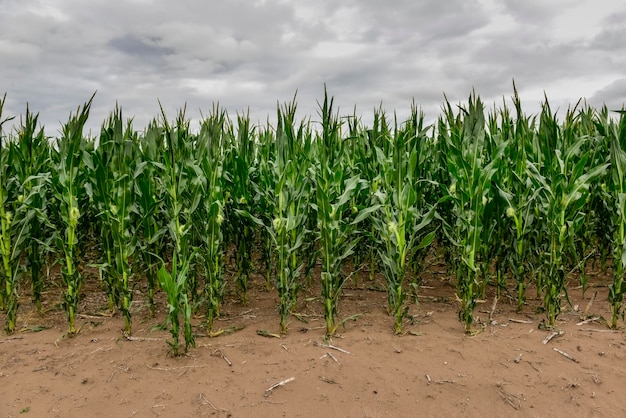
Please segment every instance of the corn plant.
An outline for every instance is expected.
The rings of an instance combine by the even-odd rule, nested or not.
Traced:
[[[201,185],[203,181],[202,172],[193,159],[194,138],[189,129],[189,122],[185,117],[185,110],[180,111],[172,127],[168,121],[162,108],[163,134],[167,146],[163,172],[160,180],[165,191],[165,211],[167,222],[167,231],[173,247],[173,253],[170,272],[166,269],[164,263],[158,273],[160,284],[167,293],[168,305],[168,315],[167,320],[170,324],[173,339],[170,343],[173,355],[179,355],[180,347],[178,337],[179,314],[182,309],[184,328],[185,350],[196,345],[192,330],[191,321],[192,303],[191,298],[196,296],[191,294],[195,288],[191,282],[194,278],[188,273],[196,254],[191,247],[193,215],[202,200]]]
[[[276,185],[276,179],[273,169],[275,158],[276,139],[274,132],[270,128],[268,122],[268,127],[260,129],[257,137],[258,143],[258,147],[257,158],[255,162],[258,173],[257,181],[252,184],[255,189],[254,198],[255,215],[263,225],[272,225],[274,212],[274,192]],[[263,227],[259,229],[258,237],[260,241],[261,260],[264,266],[265,287],[268,292],[272,288],[272,275],[273,267],[275,266],[273,236],[272,229]]]
[[[2,119],[2,112],[6,98],[6,92],[0,103],[0,197],[0,210],[1,234],[2,232],[0,247],[2,251],[3,264],[2,279],[0,282],[0,309],[4,311],[7,310],[9,303],[8,299],[12,293],[13,273],[11,269],[11,254],[12,245],[10,232],[12,221],[12,215],[11,206],[7,207],[10,201],[9,164],[9,148],[7,145],[7,140],[4,136],[3,125],[7,122],[11,121],[13,117]]]
[[[253,193],[255,188],[252,184],[256,177],[256,168],[253,164],[255,157],[254,129],[250,127],[250,115],[237,117],[238,123],[237,135],[232,135],[234,141],[226,158],[227,187],[230,192],[228,223],[232,238],[235,244],[235,254],[237,269],[235,280],[240,290],[242,302],[246,304],[249,278],[252,271],[252,264],[255,224],[248,215],[252,212],[254,201]]]
[[[280,334],[287,333],[288,317],[297,304],[298,291],[301,285],[299,279],[303,264],[300,249],[307,234],[306,223],[310,208],[310,196],[312,187],[308,174],[308,156],[306,150],[310,148],[311,135],[308,125],[303,122],[296,126],[295,117],[296,108],[295,101],[278,109],[278,120],[275,139],[275,160],[270,162],[274,188],[265,190],[268,195],[264,200],[271,202],[273,217],[271,224],[265,226],[274,248],[276,268],[275,285],[279,296]]]
[[[78,307],[82,282],[82,276],[78,269],[79,259],[78,255],[79,245],[84,242],[85,228],[80,226],[82,205],[86,199],[86,193],[85,184],[87,184],[85,162],[89,158],[86,148],[86,142],[83,137],[83,128],[87,120],[94,95],[82,108],[78,108],[76,114],[70,115],[69,121],[63,126],[62,134],[57,143],[58,150],[55,154],[52,181],[52,193],[58,207],[56,211],[58,232],[56,236],[56,248],[63,257],[62,268],[62,278],[66,288],[63,303],[68,319],[68,335],[76,334],[75,317]]]
[[[179,333],[180,333],[180,315],[182,310],[184,321],[185,351],[191,346],[195,346],[195,341],[191,327],[190,321],[192,310],[187,293],[187,276],[193,256],[189,256],[181,264],[175,251],[172,260],[172,265],[171,272],[166,269],[163,264],[158,271],[158,276],[162,289],[165,291],[167,300],[167,315],[166,324],[170,324],[170,333],[172,337],[172,341],[166,341],[171,348],[172,355],[176,356],[180,355]]]
[[[415,144],[417,151],[416,165],[414,177],[418,182],[418,187],[416,186],[426,207],[435,206],[434,214],[436,218],[436,208],[441,198],[440,191],[440,185],[435,179],[435,160],[434,131],[433,126],[424,126],[425,116],[414,101],[411,106],[411,113],[405,124],[405,128],[411,132],[411,136],[417,136]],[[421,276],[431,261],[427,261],[427,257],[431,252],[432,245],[425,246],[419,246],[414,250],[409,262],[413,277],[410,286],[413,300],[418,303],[418,292],[421,281]],[[430,224],[428,228],[439,231],[438,225]]]
[[[613,232],[613,262],[614,266],[613,281],[609,286],[609,300],[612,310],[611,328],[616,329],[619,316],[624,320],[624,295],[626,291],[626,283],[625,279],[626,269],[626,144],[626,112],[621,110],[619,120],[619,124],[611,123],[607,133],[610,139],[610,173],[608,190],[610,195],[610,216]]]
[[[165,258],[165,239],[167,232],[166,221],[162,207],[164,202],[162,182],[158,181],[157,174],[166,169],[162,161],[163,157],[166,153],[163,137],[163,129],[156,121],[152,121],[143,135],[139,139],[140,149],[136,156],[137,161],[134,165],[133,181],[135,186],[133,190],[135,191],[133,216],[137,234],[138,255],[135,264],[147,278],[147,293],[149,310],[151,317],[155,315],[154,295],[159,282],[157,274],[161,260]]]
[[[474,317],[473,313],[479,293],[480,281],[478,274],[482,260],[478,259],[485,219],[485,208],[492,195],[492,180],[497,173],[503,151],[504,142],[489,155],[485,151],[485,127],[484,108],[481,99],[472,95],[467,109],[461,108],[461,112],[457,118],[448,102],[444,118],[439,119],[439,142],[444,148],[443,153],[446,157],[446,165],[450,177],[447,189],[447,195],[443,199],[451,202],[451,217],[446,221],[444,217],[444,231],[458,252],[457,273],[457,296],[460,301],[459,319],[465,324],[465,332],[470,334],[475,332],[472,328]]]
[[[585,215],[578,233],[570,235],[569,247],[573,250],[567,252],[568,264],[573,270],[577,270],[583,299],[588,288],[589,276],[587,272],[588,259],[596,256],[595,232],[597,223],[607,223],[604,219],[598,217],[597,209],[601,207],[599,199],[603,199],[599,185],[606,182],[606,178],[609,172],[605,171],[590,183],[583,210]],[[587,137],[588,141],[584,144],[584,151],[588,156],[588,166],[592,167],[601,165],[608,162],[609,148],[609,142],[605,136],[598,134],[597,124],[598,116],[596,111],[590,107],[586,106],[577,112],[575,121],[564,125],[564,135],[579,137]]]
[[[452,131],[458,135],[462,130],[462,118],[460,113],[455,114],[448,102],[448,107],[444,109],[444,114],[439,117],[433,143],[433,156],[434,160],[432,178],[438,185],[437,199],[438,205],[436,213],[436,217],[442,227],[438,229],[439,233],[436,239],[437,256],[441,257],[444,262],[447,275],[458,279],[460,268],[460,253],[458,245],[458,230],[455,226],[457,222],[455,212],[455,201],[447,196],[456,194],[456,182],[452,179],[448,170],[448,150],[452,139],[447,139]]]
[[[505,260],[506,246],[498,244],[506,242],[509,231],[505,224],[505,211],[508,205],[495,191],[495,186],[510,182],[510,176],[507,170],[498,168],[491,180],[493,189],[484,206],[479,250],[478,254],[480,269],[479,299],[487,299],[487,288],[489,284],[495,284],[495,298],[498,299],[507,286],[506,264]],[[508,108],[506,104],[500,109],[495,108],[487,114],[484,154],[490,158],[495,154],[499,154],[502,161],[506,161],[506,151],[511,141],[510,128],[510,116]],[[499,153],[500,148],[503,152]]]
[[[592,197],[590,204],[593,215],[597,221],[592,223],[593,227],[594,247],[595,253],[592,259],[592,269],[598,269],[604,273],[608,272],[608,262],[613,250],[613,223],[605,221],[613,218],[611,214],[613,212],[611,192],[608,187],[610,174],[611,169],[605,176],[603,183],[599,181],[592,185],[591,190]],[[605,138],[609,138],[608,110],[605,106],[600,113],[597,122],[599,136]],[[606,139],[606,145],[603,144],[605,151],[604,155],[610,155],[610,139]]]
[[[40,312],[41,308],[41,296],[44,289],[43,273],[42,269],[47,255],[52,251],[51,244],[53,228],[48,219],[49,190],[50,178],[50,146],[42,127],[38,127],[38,115],[34,115],[27,106],[25,117],[21,122],[16,134],[16,140],[10,143],[10,165],[15,175],[15,179],[18,184],[17,197],[18,202],[24,203],[30,211],[34,211],[34,216],[30,215],[26,216],[30,219],[29,232],[29,241],[25,249],[26,268],[30,276],[32,301]]]
[[[28,242],[30,233],[29,226],[33,212],[28,210],[24,199],[11,199],[11,195],[16,196],[12,192],[15,185],[14,179],[7,179],[7,158],[8,152],[4,152],[5,145],[0,137],[0,180],[3,184],[0,188],[0,254],[2,258],[2,264],[0,268],[0,276],[2,287],[2,295],[1,299],[2,307],[6,312],[5,329],[8,334],[12,333],[16,326],[17,312],[19,305],[19,286],[22,269],[20,263],[22,253]]]
[[[358,175],[351,175],[346,163],[345,152],[345,142],[341,134],[341,125],[337,116],[333,112],[333,101],[326,93],[321,108],[321,132],[314,142],[317,146],[317,161],[313,168],[315,175],[315,188],[317,220],[317,231],[322,264],[321,279],[326,327],[326,334],[329,338],[335,334],[339,323],[337,322],[338,302],[347,277],[342,271],[343,262],[353,254],[359,237],[355,234],[356,222],[352,222],[351,216],[352,212],[351,200],[355,192],[364,187],[364,183]]]
[[[508,114],[503,117],[502,125],[508,127],[506,136],[510,139],[505,149],[505,161],[509,169],[504,170],[498,184],[499,197],[505,202],[504,215],[508,222],[506,234],[513,239],[507,239],[500,237],[505,244],[506,251],[504,257],[516,283],[517,297],[517,311],[522,312],[526,297],[526,289],[529,283],[528,276],[532,271],[532,236],[535,230],[535,209],[538,190],[534,190],[528,174],[527,164],[528,160],[528,152],[532,153],[532,142],[534,127],[534,120],[523,114],[519,97],[514,85],[514,95],[513,100],[517,116],[514,121]]]
[[[113,274],[111,272],[114,262],[114,251],[113,235],[108,221],[110,210],[113,205],[112,196],[113,173],[114,145],[107,128],[103,126],[100,133],[99,146],[92,155],[93,167],[89,172],[90,182],[87,191],[90,196],[91,206],[95,209],[97,221],[93,231],[100,237],[97,243],[100,255],[99,273],[108,296],[108,310],[112,314],[119,304],[119,296]]]
[[[574,135],[572,130],[565,129],[568,124],[575,123],[576,117],[572,109],[568,111],[562,132],[559,128],[556,116],[552,114],[547,100],[543,106],[540,122],[539,133],[541,147],[540,156],[544,164],[541,168],[535,163],[529,163],[528,168],[534,188],[540,191],[538,195],[538,206],[547,240],[545,249],[541,255],[543,275],[543,280],[540,284],[543,294],[547,322],[546,327],[552,329],[561,310],[561,300],[563,293],[567,298],[567,290],[565,285],[566,267],[564,256],[565,251],[575,251],[571,248],[572,238],[579,232],[585,218],[584,207],[589,194],[589,185],[607,169],[608,164],[589,167],[589,152],[583,148],[590,137]]]
[[[223,230],[225,197],[224,192],[223,166],[224,158],[223,151],[225,139],[224,134],[227,129],[228,119],[225,111],[215,107],[210,115],[202,121],[197,141],[197,146],[199,166],[202,174],[200,184],[200,192],[202,196],[198,209],[194,213],[194,227],[198,230],[196,235],[200,238],[199,248],[199,255],[204,266],[205,278],[204,297],[206,301],[206,324],[209,335],[213,336],[221,332],[213,332],[214,319],[220,315],[220,308],[223,301],[225,286],[223,259],[225,246]]]
[[[365,183],[367,187],[363,187],[352,196],[351,201],[352,212],[357,213],[361,210],[368,208],[371,204],[371,192],[375,181],[379,178],[378,167],[369,132],[361,124],[356,114],[347,119],[348,133],[346,148],[351,152],[345,152],[346,163],[350,172],[358,175]],[[371,278],[374,273],[376,260],[374,247],[371,239],[367,239],[366,231],[371,232],[372,228],[370,217],[362,220],[359,227],[366,239],[360,239],[354,249],[353,264],[355,268],[361,268],[369,263]],[[354,274],[354,284],[358,285],[359,274]],[[374,114],[375,122],[379,116],[378,110]]]
[[[6,98],[6,94],[0,102],[0,254],[2,258],[2,263],[0,267],[0,308],[6,312],[5,327],[6,332],[10,334],[15,330],[19,298],[20,258],[28,236],[28,227],[30,223],[23,217],[30,212],[24,210],[23,197],[18,202],[16,189],[18,185],[16,179],[12,176],[10,144],[3,134],[3,125],[13,118],[2,119],[2,113]]]
[[[102,127],[99,148],[94,154],[95,189],[100,192],[96,194],[101,222],[101,235],[105,244],[106,258],[105,272],[109,289],[110,302],[114,303],[122,313],[125,322],[124,331],[128,336],[131,332],[131,312],[132,294],[130,261],[134,255],[137,244],[137,234],[130,218],[135,206],[134,200],[135,196],[133,176],[137,141],[133,134],[131,121],[124,127],[121,108],[116,108]]]
[[[436,211],[424,201],[424,186],[427,181],[422,176],[422,168],[418,162],[419,143],[426,140],[426,131],[416,132],[409,126],[402,130],[396,124],[394,132],[387,131],[384,140],[391,144],[387,148],[389,154],[385,155],[383,149],[376,148],[381,175],[381,188],[374,195],[376,213],[372,216],[375,235],[381,242],[379,253],[380,260],[387,283],[387,289],[389,309],[395,320],[394,330],[395,334],[402,334],[403,320],[409,310],[405,303],[406,295],[405,280],[409,270],[409,262],[414,259],[416,252],[429,246],[435,237],[436,230],[430,227]],[[360,220],[369,209],[360,212],[356,220]]]

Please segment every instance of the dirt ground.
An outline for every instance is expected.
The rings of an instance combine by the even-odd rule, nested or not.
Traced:
[[[626,386],[624,332],[608,330],[602,317],[609,318],[606,282],[600,275],[592,276],[585,300],[573,281],[569,288],[572,305],[565,304],[557,328],[564,333],[543,344],[549,332],[537,328],[544,315],[537,312],[536,290],[530,288],[524,314],[516,314],[512,298],[502,297],[492,312],[493,294],[476,309],[484,329],[475,336],[466,336],[458,319],[453,285],[442,272],[425,274],[418,305],[411,305],[412,321],[405,322],[406,335],[396,336],[392,333],[393,320],[386,312],[386,293],[372,289],[372,283],[364,279],[357,285],[347,284],[339,306],[342,318],[361,313],[356,320],[347,322],[332,341],[324,341],[324,324],[317,289],[301,296],[300,319],[292,316],[288,335],[282,338],[258,336],[257,331],[278,332],[277,296],[275,291],[265,292],[261,277],[254,276],[248,305],[243,306],[230,294],[217,328],[244,327],[238,331],[212,338],[197,336],[197,347],[177,359],[168,355],[169,332],[152,329],[164,321],[164,306],[161,301],[157,318],[150,318],[141,293],[137,291],[133,325],[133,341],[122,336],[123,319],[101,315],[106,301],[94,275],[87,276],[79,324],[82,330],[72,338],[62,338],[66,328],[64,314],[49,290],[43,316],[36,313],[25,296],[20,309],[20,333],[0,336],[0,417],[322,417],[561,417],[626,417],[623,395]]]

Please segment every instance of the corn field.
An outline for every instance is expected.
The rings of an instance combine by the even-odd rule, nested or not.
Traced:
[[[217,105],[194,127],[183,109],[172,119],[163,111],[141,131],[116,106],[95,138],[83,135],[93,98],[72,113],[56,138],[46,136],[37,116],[28,109],[19,119],[3,113],[4,97],[0,103],[0,310],[5,314],[5,332],[16,331],[20,298],[28,294],[38,310],[51,279],[48,270],[59,268],[63,291],[62,306],[67,316],[68,335],[75,334],[86,254],[95,252],[101,287],[108,299],[107,309],[124,317],[124,334],[132,334],[132,304],[147,305],[154,316],[156,300],[165,300],[171,353],[177,356],[194,346],[198,328],[192,326],[192,317],[202,317],[204,333],[214,337],[224,331],[216,327],[228,289],[235,289],[241,303],[247,303],[250,275],[262,274],[268,291],[277,293],[277,327],[285,335],[304,288],[320,289],[319,308],[325,319],[326,337],[332,337],[345,319],[341,315],[342,289],[350,281],[384,278],[391,329],[400,335],[420,291],[420,278],[430,257],[440,257],[455,288],[461,332],[471,334],[481,331],[475,315],[477,301],[485,299],[487,290],[514,300],[519,313],[526,308],[527,289],[534,289],[542,302],[545,329],[553,328],[564,305],[569,302],[566,283],[574,277],[586,292],[588,263],[596,263],[611,275],[607,302],[612,313],[606,324],[613,329],[623,323],[626,263],[626,111],[591,108],[580,102],[566,111],[561,121],[545,99],[538,115],[525,115],[515,88],[511,103],[489,110],[475,93],[459,106],[445,101],[437,121],[430,125],[416,104],[405,121],[378,108],[369,127],[356,115],[339,115],[326,91],[316,118],[297,119],[296,99],[277,107],[275,124],[254,126],[246,113],[233,119]],[[226,273],[227,262],[235,263],[234,274]]]

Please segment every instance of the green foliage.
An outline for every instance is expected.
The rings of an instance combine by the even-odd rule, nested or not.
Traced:
[[[338,301],[343,287],[346,281],[346,276],[341,269],[344,261],[353,254],[359,238],[355,230],[356,222],[351,222],[354,215],[351,204],[353,196],[366,184],[358,175],[353,175],[347,163],[345,142],[341,134],[341,126],[338,116],[333,113],[333,101],[326,93],[321,108],[321,131],[315,140],[317,160],[312,167],[315,181],[315,193],[316,199],[314,207],[317,214],[317,233],[322,263],[321,280],[327,336],[333,336],[337,328]]]
[[[426,131],[415,131],[417,125],[408,123],[402,129],[396,126],[393,133],[388,130],[386,123],[383,123],[381,147],[374,146],[380,176],[375,181],[381,184],[373,194],[372,206],[362,211],[357,217],[357,221],[371,211],[374,233],[372,237],[378,244],[378,255],[387,284],[389,310],[395,319],[395,334],[402,333],[402,322],[408,309],[404,304],[407,294],[404,284],[409,268],[409,262],[415,259],[417,252],[430,246],[435,236],[436,230],[431,226],[435,213],[434,207],[425,200],[425,192],[430,182],[426,179],[426,161],[420,160],[420,150],[424,150],[427,137]]]
[[[131,281],[132,272],[130,262],[138,245],[138,228],[131,215],[135,212],[136,184],[134,177],[138,141],[129,121],[125,129],[121,109],[117,108],[102,127],[99,139],[99,146],[93,154],[92,187],[92,202],[98,209],[99,226],[102,246],[101,251],[105,256],[103,267],[103,274],[109,295],[110,307],[117,306],[125,320],[125,334],[131,334],[131,304],[133,295]]]
[[[617,328],[617,321],[620,316],[624,320],[624,295],[626,291],[626,282],[625,278],[626,270],[626,172],[626,114],[621,112],[618,124],[604,120],[608,127],[606,131],[609,136],[610,160],[610,175],[607,182],[608,188],[607,198],[613,235],[613,257],[614,271],[613,282],[609,287],[609,302],[612,308],[612,318],[610,324],[612,328]]]
[[[163,265],[158,271],[158,276],[161,286],[166,293],[167,301],[167,307],[166,326],[170,325],[170,332],[172,336],[172,341],[166,341],[171,348],[173,357],[181,354],[179,341],[180,327],[180,315],[182,310],[184,321],[184,326],[185,352],[191,347],[195,347],[195,338],[192,331],[191,324],[191,308],[186,289],[189,267],[194,255],[192,255],[181,263],[175,252],[172,261],[172,269],[170,273]]]
[[[608,163],[589,167],[590,152],[587,146],[590,137],[576,135],[572,127],[578,120],[573,111],[568,111],[564,125],[560,128],[546,100],[543,107],[538,133],[540,149],[536,152],[537,160],[528,164],[529,174],[533,187],[538,191],[536,211],[541,222],[540,228],[547,239],[540,252],[540,261],[544,281],[537,284],[544,294],[544,307],[547,317],[547,327],[553,327],[561,309],[561,296],[567,292],[565,285],[566,267],[564,256],[566,252],[574,253],[573,240],[580,231],[585,219],[584,209],[589,197],[589,186],[606,171]]]
[[[299,279],[303,264],[300,250],[307,235],[306,222],[310,207],[311,181],[307,174],[309,165],[308,159],[310,151],[311,135],[308,125],[302,122],[297,126],[295,120],[296,106],[295,101],[278,109],[278,123],[276,131],[274,160],[268,162],[272,180],[261,190],[266,193],[263,199],[271,208],[273,215],[270,223],[264,226],[272,243],[276,268],[275,285],[279,295],[279,310],[281,334],[287,333],[287,320],[297,303],[298,290],[301,286]]]
[[[52,251],[51,244],[53,228],[49,221],[50,151],[50,146],[42,128],[38,126],[38,115],[33,115],[27,106],[26,113],[17,130],[15,141],[10,141],[10,167],[15,180],[18,204],[21,200],[20,206],[24,205],[28,212],[25,216],[29,219],[28,232],[28,238],[24,249],[26,262],[26,270],[30,275],[32,300],[36,305],[38,310],[41,310],[41,296],[44,289],[43,275],[42,269],[47,255]]]
[[[172,260],[169,273],[163,264],[158,274],[160,282],[167,295],[168,301],[168,320],[172,325],[171,331],[174,340],[171,344],[174,356],[179,354],[178,340],[179,308],[182,309],[184,324],[185,351],[196,344],[191,328],[191,305],[196,297],[196,277],[190,274],[190,269],[196,253],[192,248],[193,217],[202,199],[202,184],[205,179],[193,156],[194,138],[189,129],[189,122],[185,117],[184,109],[179,113],[173,126],[168,121],[162,109],[163,136],[166,144],[166,150],[160,187],[165,191],[164,212],[167,234],[172,244]]]
[[[83,136],[83,128],[87,120],[94,96],[90,100],[77,110],[76,114],[71,114],[67,123],[63,126],[61,136],[58,140],[56,153],[53,152],[52,183],[52,195],[55,207],[52,212],[56,214],[55,224],[57,228],[55,245],[59,255],[63,254],[62,277],[66,288],[63,305],[68,318],[68,335],[76,333],[75,317],[79,302],[82,277],[78,269],[79,259],[79,246],[85,244],[87,229],[81,222],[81,216],[86,211],[87,190],[85,186],[88,182],[85,166],[92,164],[88,151],[87,142]]]
[[[502,256],[517,284],[517,311],[522,312],[526,296],[526,291],[529,281],[528,275],[533,271],[533,250],[532,252],[533,235],[536,231],[535,216],[535,208],[538,191],[531,186],[527,165],[533,154],[534,119],[530,119],[523,114],[519,97],[514,85],[514,96],[513,100],[516,112],[515,121],[508,112],[503,112],[502,119],[502,136],[508,139],[504,153],[505,165],[511,168],[500,174],[498,184],[499,199],[503,202],[500,212],[502,223],[506,224],[504,231],[495,247],[504,249]]]
[[[468,109],[460,107],[459,116],[455,116],[448,102],[444,117],[439,119],[439,143],[443,147],[442,154],[446,156],[446,165],[449,175],[448,186],[443,200],[450,202],[449,219],[441,218],[444,222],[444,232],[457,251],[457,295],[461,302],[459,318],[465,324],[466,333],[473,333],[472,326],[474,320],[473,311],[475,307],[481,279],[478,274],[484,261],[478,257],[482,245],[488,244],[482,241],[484,228],[491,222],[485,216],[489,201],[494,198],[493,180],[502,164],[502,158],[505,142],[500,143],[498,147],[491,149],[486,142],[484,108],[481,99],[473,95],[469,98]]]
[[[289,316],[297,310],[299,293],[320,286],[327,336],[336,335],[342,292],[349,279],[368,266],[370,281],[383,277],[395,333],[401,334],[409,308],[407,296],[417,298],[430,247],[442,255],[456,284],[460,318],[467,333],[476,333],[475,304],[491,293],[500,298],[514,281],[518,311],[523,310],[527,287],[536,286],[543,301],[547,327],[553,327],[567,296],[566,279],[575,272],[584,291],[588,285],[587,259],[612,266],[613,279],[609,289],[613,329],[624,316],[626,250],[626,117],[622,110],[616,119],[605,107],[598,111],[587,107],[568,109],[561,123],[546,100],[539,115],[525,116],[515,86],[512,111],[506,105],[489,112],[474,92],[466,103],[455,108],[446,100],[436,126],[424,126],[424,116],[414,104],[406,121],[388,120],[382,108],[375,111],[371,127],[363,125],[356,114],[341,118],[326,90],[319,108],[319,123],[296,119],[296,100],[278,107],[276,124],[252,125],[248,114],[238,115],[234,124],[218,105],[193,128],[183,109],[171,123],[163,112],[142,131],[135,131],[131,121],[124,121],[118,106],[103,124],[98,139],[83,136],[93,97],[63,124],[59,138],[47,138],[29,108],[14,133],[6,134],[7,118],[3,118],[4,97],[0,103],[0,307],[6,314],[6,332],[15,331],[20,293],[29,277],[32,301],[40,308],[45,287],[51,283],[42,270],[53,251],[61,272],[69,335],[78,331],[74,320],[79,306],[86,250],[96,248],[103,286],[109,296],[109,308],[122,313],[129,334],[137,295],[145,291],[149,312],[156,315],[160,291],[165,292],[171,352],[177,356],[195,345],[192,315],[203,309],[208,336],[219,336],[215,321],[222,313],[225,296],[233,292],[245,304],[256,273],[262,273],[264,287],[277,290],[281,334],[287,333]],[[262,268],[255,272],[257,254]]]
[[[253,183],[258,177],[257,167],[254,166],[256,144],[254,138],[254,130],[250,125],[250,119],[248,114],[247,116],[238,116],[237,120],[238,124],[237,135],[228,135],[233,138],[233,142],[230,146],[225,158],[226,186],[230,192],[228,203],[228,224],[231,238],[235,245],[235,256],[237,267],[237,273],[235,280],[240,290],[243,303],[246,303],[249,284],[249,277],[252,271],[253,248],[256,225],[249,216],[253,209],[255,188]]]
[[[223,151],[225,126],[227,119],[225,111],[215,107],[210,115],[202,121],[199,135],[197,140],[199,172],[196,181],[199,186],[198,192],[202,196],[193,219],[199,246],[199,254],[203,262],[205,275],[204,297],[207,305],[206,314],[207,328],[210,336],[213,331],[214,320],[220,313],[220,307],[224,297],[225,283],[223,272],[224,236],[223,231],[225,198],[224,194],[223,165]]]
[[[147,283],[148,302],[151,315],[155,315],[154,295],[158,284],[157,271],[161,261],[161,257],[165,257],[166,218],[163,214],[164,194],[161,188],[162,183],[158,180],[157,173],[161,173],[165,169],[161,159],[165,154],[165,143],[162,137],[163,128],[154,120],[139,139],[139,151],[136,156],[137,160],[134,165],[133,177],[135,194],[134,203],[133,222],[135,226],[137,245],[136,253],[140,256],[135,259],[135,264],[146,277]]]

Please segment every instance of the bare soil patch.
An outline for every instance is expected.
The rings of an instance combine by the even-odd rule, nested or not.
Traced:
[[[503,296],[492,311],[493,293],[476,309],[485,328],[475,336],[464,336],[450,279],[443,274],[427,273],[424,278],[418,304],[412,305],[403,336],[392,335],[393,320],[386,312],[386,293],[374,290],[364,275],[357,285],[346,285],[340,307],[342,316],[361,314],[355,321],[348,321],[333,341],[324,341],[324,322],[316,288],[302,294],[299,319],[292,317],[288,335],[282,338],[259,336],[258,331],[278,332],[277,293],[265,291],[261,276],[254,277],[248,304],[242,305],[230,294],[217,327],[241,329],[215,338],[202,337],[201,318],[197,318],[198,330],[197,346],[182,357],[168,357],[168,332],[152,328],[163,323],[165,306],[161,301],[157,318],[150,318],[139,291],[136,296],[132,341],[122,336],[123,320],[118,316],[102,316],[106,301],[94,274],[87,275],[78,333],[74,338],[62,338],[66,329],[64,312],[50,301],[58,300],[46,294],[45,315],[37,314],[26,297],[22,302],[20,320],[21,332],[0,338],[0,417],[256,417],[263,416],[306,417],[319,416],[364,417],[486,417],[544,417],[548,416],[613,417],[626,416],[622,393],[626,386],[624,333],[609,331],[603,318],[609,318],[606,278],[598,274],[592,276],[585,300],[573,281],[568,291],[573,305],[565,305],[557,325],[561,332],[544,345],[543,341],[550,333],[537,328],[544,315],[536,311],[540,303],[533,288],[528,291],[529,301],[523,314],[515,313],[515,301]]]

